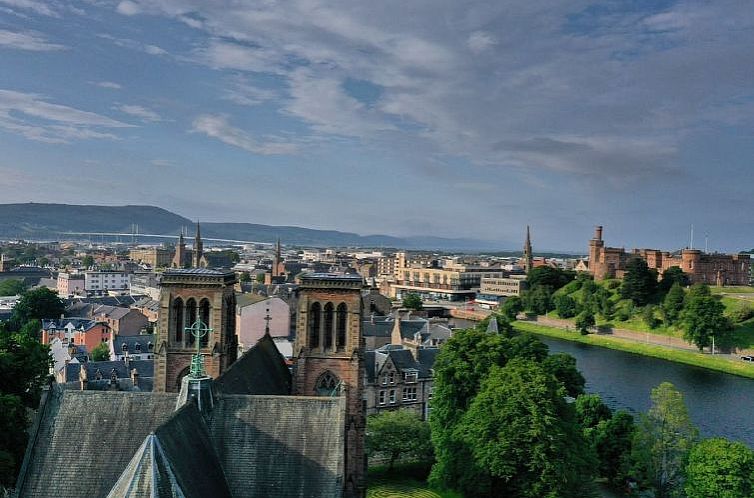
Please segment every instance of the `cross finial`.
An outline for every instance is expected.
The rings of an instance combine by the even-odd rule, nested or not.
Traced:
[[[269,335],[270,331],[269,324],[272,319],[270,315],[270,311],[269,308],[266,308],[266,315],[264,319],[266,323],[265,328],[265,335]]]
[[[201,319],[197,319],[191,326],[185,328],[186,333],[194,336],[196,345],[196,351],[191,363],[190,376],[194,378],[204,377],[205,375],[203,358],[201,352],[201,339],[211,333],[213,329],[208,327]]]

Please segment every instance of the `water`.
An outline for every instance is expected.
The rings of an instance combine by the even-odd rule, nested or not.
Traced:
[[[754,380],[654,358],[588,345],[544,337],[539,338],[550,347],[550,352],[565,352],[575,357],[579,369],[586,378],[586,392],[599,394],[607,405],[614,409],[624,409],[633,413],[646,412],[650,405],[650,390],[662,382],[669,381],[683,394],[693,422],[698,426],[703,437],[721,436],[754,446]]]

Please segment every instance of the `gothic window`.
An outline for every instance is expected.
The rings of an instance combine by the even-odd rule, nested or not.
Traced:
[[[318,380],[315,387],[316,394],[320,396],[330,396],[335,395],[338,388],[339,382],[338,378],[328,371],[323,374]]]
[[[192,327],[196,321],[197,317],[197,306],[196,302],[193,298],[189,298],[186,303],[186,320],[185,327]],[[186,338],[188,344],[193,345],[195,338],[193,333],[189,333]]]
[[[319,343],[320,324],[321,316],[321,306],[317,301],[311,305],[309,313],[309,338],[308,342],[310,348],[319,348]]]
[[[346,346],[346,340],[347,318],[347,307],[345,303],[340,303],[337,308],[337,350],[343,350]]]
[[[172,322],[171,327],[174,331],[174,340],[179,343],[183,342],[184,322],[184,316],[183,314],[184,310],[183,306],[183,302],[180,298],[176,298],[173,302],[172,310]]]
[[[333,346],[333,335],[334,313],[334,308],[332,303],[327,303],[324,308],[324,349],[327,351],[332,350]]]
[[[210,326],[210,304],[208,299],[205,298],[200,301],[199,308],[199,316],[201,320],[205,325],[208,329]],[[209,339],[209,332],[201,339],[201,346],[207,346]]]

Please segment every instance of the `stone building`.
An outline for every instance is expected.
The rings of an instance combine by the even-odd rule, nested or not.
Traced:
[[[129,250],[129,260],[149,266],[154,269],[166,267],[170,267],[175,253],[169,249],[158,247],[142,247]]]
[[[623,278],[628,261],[633,258],[641,258],[645,260],[649,268],[657,271],[659,278],[667,268],[680,267],[688,277],[691,284],[704,283],[710,285],[749,285],[750,277],[750,256],[746,254],[712,254],[693,249],[683,249],[679,255],[654,249],[635,249],[627,253],[624,248],[607,247],[603,240],[603,226],[596,226],[594,237],[589,242],[589,256],[588,269],[597,281],[609,278]]]

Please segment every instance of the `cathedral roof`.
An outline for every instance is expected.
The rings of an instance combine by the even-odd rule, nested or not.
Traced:
[[[215,380],[215,386],[222,392],[226,394],[255,394],[286,395],[291,393],[291,375],[283,357],[279,352],[273,339],[266,333],[256,344],[245,353]]]

